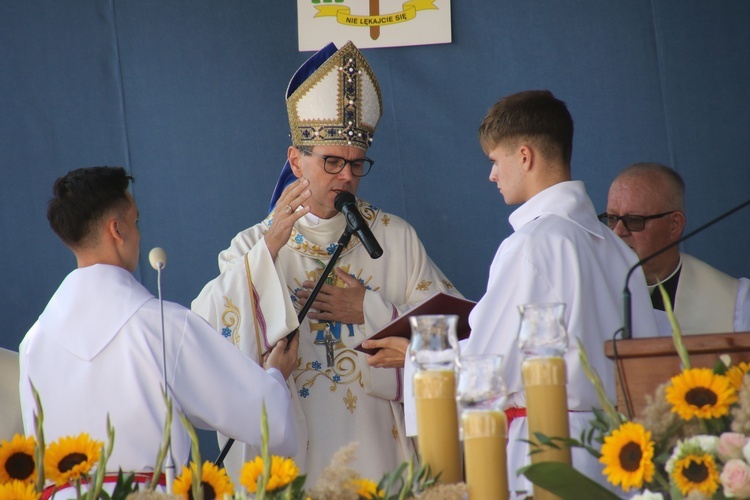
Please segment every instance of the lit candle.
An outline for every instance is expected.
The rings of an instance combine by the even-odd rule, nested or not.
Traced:
[[[464,458],[466,469],[466,483],[468,488],[470,500],[479,500],[490,499],[505,500],[509,498],[507,474],[507,459],[506,455],[507,437],[507,421],[504,412],[489,410],[464,410],[461,418],[464,444]]]
[[[566,366],[563,357],[539,357],[524,359],[522,367],[523,380],[526,399],[526,406],[529,440],[538,443],[535,437],[535,433],[541,433],[549,437],[569,438],[569,427],[566,386]],[[559,449],[545,447],[544,451],[531,455],[531,463],[555,461],[571,465],[571,456],[570,447],[560,445]],[[552,498],[559,498],[535,485],[534,490],[534,500]]]
[[[418,447],[423,465],[429,465],[432,476],[441,473],[438,481],[442,483],[455,483],[463,480],[458,429],[458,420],[455,393],[455,375],[453,370],[423,370],[415,373],[413,382],[418,431]]]

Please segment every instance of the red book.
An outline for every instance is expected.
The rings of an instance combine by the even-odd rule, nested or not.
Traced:
[[[470,331],[468,317],[476,302],[447,294],[443,292],[437,292],[402,315],[393,320],[367,339],[379,339],[394,336],[411,339],[411,327],[408,317],[420,315],[453,314],[458,316],[457,329],[457,336],[460,341],[469,337]],[[375,354],[378,349],[367,349],[362,347],[360,342],[354,349],[367,354]]]

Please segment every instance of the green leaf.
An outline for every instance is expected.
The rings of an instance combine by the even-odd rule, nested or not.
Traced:
[[[720,357],[716,362],[713,368],[713,373],[719,375],[724,375],[728,372],[729,368]]]
[[[522,474],[533,483],[557,495],[564,500],[596,499],[601,500],[619,500],[619,497],[593,480],[582,474],[569,465],[557,462],[544,462],[520,468],[518,472]]]
[[[541,445],[549,447],[555,449],[560,449],[560,447],[553,443],[553,439],[540,432],[535,432],[534,434],[537,440]]]

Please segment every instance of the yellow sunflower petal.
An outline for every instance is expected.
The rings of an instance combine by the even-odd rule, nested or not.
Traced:
[[[83,433],[76,437],[65,436],[59,439],[48,446],[45,452],[44,463],[46,477],[60,486],[88,474],[98,461],[103,447],[103,442],[91,439],[87,433]]]
[[[628,491],[632,487],[641,488],[645,482],[650,482],[653,478],[655,471],[655,467],[653,462],[654,444],[651,440],[651,433],[645,430],[642,425],[630,422],[626,422],[606,437],[601,449],[601,455],[600,462],[605,465],[603,472],[611,484],[621,486],[624,491]]]
[[[366,478],[353,479],[354,486],[357,490],[356,492],[358,496],[368,500],[377,500],[383,498],[384,494],[384,490],[378,490],[377,485],[375,482]]]
[[[34,485],[25,482],[14,480],[0,485],[0,499],[5,500],[39,500],[40,496],[36,491]]]
[[[716,492],[720,484],[720,475],[715,462],[712,456],[708,454],[689,454],[684,457],[676,461],[671,477],[676,486],[679,488],[683,495],[689,494],[692,490],[696,490],[710,497]]]
[[[687,370],[672,378],[671,383],[667,388],[665,394],[667,401],[672,404],[672,411],[678,414],[683,420],[689,420],[695,417],[702,419],[708,419],[717,418],[728,414],[730,405],[737,401],[737,391],[732,387],[729,377],[715,374],[709,368],[696,368]]]
[[[190,494],[192,485],[192,472],[187,466],[183,466],[182,471],[179,476],[175,478],[173,485],[173,495],[180,496],[186,498],[190,498]]]
[[[750,370],[750,363],[745,362],[741,362],[737,365],[731,366],[727,371],[726,375],[729,379],[731,384],[737,392],[741,388],[744,377]]]
[[[270,491],[283,488],[295,479],[299,474],[299,470],[293,460],[278,456],[272,456],[271,475],[267,490]]]
[[[234,488],[224,468],[219,469],[216,465],[209,461],[205,461],[202,467],[201,482],[203,489],[204,500],[222,499],[227,495],[231,497],[234,495]],[[173,493],[178,496],[191,499],[192,477],[196,470],[195,464],[191,462],[191,467],[183,466],[181,474],[175,480],[173,484]]]
[[[205,461],[202,467],[202,483],[204,494],[204,500],[223,499],[225,495],[234,496],[234,488],[224,468],[219,469],[216,465],[209,461]]]
[[[258,479],[263,473],[263,462],[261,457],[257,456],[252,460],[245,463],[242,467],[240,472],[239,481],[249,492],[254,493],[256,492]]]
[[[0,484],[15,480],[21,481],[26,483],[33,484],[36,480],[36,470],[34,457],[35,455],[34,451],[35,441],[33,437],[25,437],[17,433],[10,442],[3,440],[0,444]]]
[[[271,471],[266,491],[273,491],[283,488],[299,476],[299,470],[293,459],[286,458],[278,456],[271,456]],[[239,480],[241,484],[247,488],[249,492],[253,493],[257,492],[258,480],[263,474],[264,465],[262,457],[258,456],[251,461],[246,462],[241,469]]]

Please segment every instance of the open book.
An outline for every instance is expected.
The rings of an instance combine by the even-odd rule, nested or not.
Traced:
[[[416,315],[451,314],[459,316],[457,324],[457,336],[459,340],[468,338],[470,331],[468,317],[476,302],[470,300],[449,295],[443,292],[437,292],[386,325],[373,335],[366,339],[379,339],[394,336],[411,339],[411,326],[408,318]],[[378,349],[367,349],[362,347],[360,342],[354,349],[367,354],[375,354]]]

